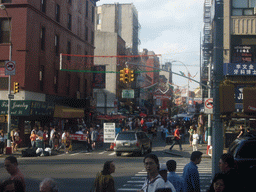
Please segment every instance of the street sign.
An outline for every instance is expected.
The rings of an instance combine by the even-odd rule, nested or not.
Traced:
[[[204,104],[204,112],[207,114],[213,114],[213,98],[206,98]]]
[[[132,89],[126,89],[122,90],[122,98],[129,98],[133,99],[134,97],[134,90]]]
[[[8,98],[10,99],[14,99],[14,95],[10,94],[8,94]]]
[[[223,74],[225,75],[244,76],[256,76],[256,63],[224,63],[223,66]]]
[[[115,123],[104,123],[104,143],[114,143],[115,137]]]
[[[16,71],[16,62],[14,61],[5,61],[5,75],[15,75]]]

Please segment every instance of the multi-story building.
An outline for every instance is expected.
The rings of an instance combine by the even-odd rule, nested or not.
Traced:
[[[96,10],[95,33],[95,55],[94,62],[95,66],[105,66],[106,73],[103,79],[105,86],[97,87],[97,85],[94,89],[94,97],[96,100],[96,107],[99,112],[106,114],[114,112],[117,112],[118,107],[118,103],[122,102],[122,99],[121,95],[122,89],[131,88],[131,84],[126,84],[126,85],[119,81],[119,73],[120,69],[124,68],[128,57],[121,57],[127,55],[138,55],[138,45],[139,41],[138,36],[139,25],[138,20],[138,14],[133,4],[117,4],[105,4],[98,6]],[[112,57],[96,57],[98,56],[114,56]],[[129,68],[133,68],[131,65]],[[123,100],[125,102],[127,100]]]
[[[96,29],[97,31],[108,32],[116,32],[126,43],[126,48],[129,49],[131,54],[134,55],[138,55],[138,46],[140,41],[138,36],[139,34],[140,25],[138,19],[138,13],[134,5],[132,4],[122,4],[116,3],[114,4],[104,4],[100,6],[97,7],[96,22]]]
[[[4,75],[4,70],[5,61],[9,61],[9,48],[12,44],[12,60],[16,62],[16,74],[11,76],[11,85],[15,82],[19,82],[19,92],[15,94],[13,105],[12,118],[16,124],[12,126],[19,128],[23,139],[30,132],[28,127],[33,127],[36,123],[40,126],[48,125],[52,124],[53,118],[75,118],[84,116],[83,110],[89,108],[87,100],[92,96],[92,74],[77,73],[69,72],[70,67],[66,67],[66,71],[60,71],[60,53],[83,55],[94,55],[94,24],[96,0],[65,1],[61,0],[50,1],[44,0],[37,1],[31,0],[26,1],[20,0],[1,0],[0,3],[6,7],[6,10],[0,10],[0,58],[1,74],[0,79],[1,115],[7,115],[8,83],[8,77]],[[82,110],[72,110],[64,109],[64,105],[72,107],[80,107]],[[63,58],[63,63],[67,63],[74,58],[69,56]],[[86,64],[79,64],[84,68],[91,68]],[[5,124],[0,125],[5,129]]]

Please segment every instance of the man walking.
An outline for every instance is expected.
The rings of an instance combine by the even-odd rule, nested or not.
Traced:
[[[177,143],[178,143],[181,151],[182,151],[181,140],[179,127],[177,124],[174,134],[174,139],[173,143],[169,149],[172,150],[173,146]]]
[[[185,191],[188,192],[200,192],[200,182],[198,169],[197,164],[200,164],[202,156],[203,153],[199,151],[193,151],[190,158],[191,161],[184,167],[183,173],[183,177],[185,184]]]
[[[169,172],[167,176],[167,180],[172,183],[174,187],[176,190],[176,192],[182,192],[186,191],[184,189],[184,182],[183,178],[179,176],[175,173],[176,171],[176,161],[174,160],[170,160],[166,162],[166,165]]]

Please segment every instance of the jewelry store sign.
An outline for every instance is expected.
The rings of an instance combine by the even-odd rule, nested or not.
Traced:
[[[49,116],[53,115],[54,111],[54,104],[52,103],[42,102],[38,101],[22,100],[12,100],[11,103],[11,115],[16,116],[21,116],[40,115],[45,115]],[[0,115],[7,115],[8,111],[8,101],[6,100],[0,100]]]

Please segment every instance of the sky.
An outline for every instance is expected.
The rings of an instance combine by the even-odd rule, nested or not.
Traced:
[[[97,2],[97,6],[104,4],[113,4],[117,1],[119,4],[128,3],[133,3],[138,12],[138,19],[141,26],[139,33],[139,38],[141,42],[139,46],[139,51],[141,51],[145,48],[158,54],[161,54],[160,59],[160,63],[171,62],[173,63],[172,71],[178,73],[183,72],[187,75],[188,71],[195,80],[199,81],[200,77],[200,34],[202,37],[203,23],[203,8],[204,0],[118,0],[101,0]],[[188,80],[177,75],[173,75],[173,83],[178,86],[182,86],[187,87],[188,83]],[[200,85],[189,81],[190,91],[194,91]]]

